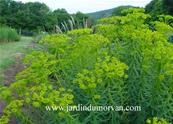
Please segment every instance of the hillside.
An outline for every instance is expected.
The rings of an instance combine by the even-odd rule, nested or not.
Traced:
[[[114,9],[113,7],[112,9],[104,10],[91,13],[88,13],[87,15],[94,19],[99,19],[99,18],[111,16]]]
[[[113,14],[111,13],[115,13],[112,15],[120,15],[120,12],[124,9],[134,7],[132,6],[121,6],[114,8],[100,11],[99,11],[91,13],[88,13],[87,15],[94,19],[97,19],[110,16]]]

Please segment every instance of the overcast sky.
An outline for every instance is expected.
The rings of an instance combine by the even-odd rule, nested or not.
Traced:
[[[78,11],[80,11],[84,13],[94,12],[96,11],[108,9],[116,7],[122,5],[131,5],[136,6],[143,7],[151,1],[152,0],[17,0],[15,1],[30,2],[39,1],[39,2],[47,4],[52,10],[59,8],[64,8],[70,13],[74,13]]]

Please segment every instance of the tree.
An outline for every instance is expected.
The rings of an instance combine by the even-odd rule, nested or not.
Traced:
[[[167,7],[167,10],[170,15],[173,15],[173,1],[171,0],[163,0],[164,5]]]
[[[24,14],[28,14],[23,16],[27,17],[27,16],[31,19],[25,20],[27,21],[26,26],[27,24],[26,28],[27,26],[28,30],[45,31],[45,28],[44,28],[46,21],[47,13],[48,15],[50,11],[49,9],[45,4],[37,2],[31,3],[33,2],[28,2],[30,3],[26,3],[25,6]]]
[[[77,12],[77,13],[73,15],[73,16],[78,28],[83,27],[84,27],[84,25],[87,20],[88,18],[89,20],[89,16],[81,12]]]
[[[56,19],[58,25],[61,25],[61,22],[68,20],[70,18],[70,14],[64,9],[56,9],[58,10],[54,10],[53,13]]]
[[[173,15],[173,1],[171,0],[153,0],[145,7],[146,11],[147,12],[153,15],[166,14]]]

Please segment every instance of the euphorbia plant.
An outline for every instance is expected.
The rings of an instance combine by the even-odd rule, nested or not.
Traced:
[[[17,119],[20,123],[55,124],[53,123],[75,124],[84,124],[88,123],[95,124],[103,123],[118,124],[126,123],[133,124],[143,124],[147,122],[152,122],[146,119],[152,117],[164,118],[169,121],[172,122],[173,108],[172,104],[173,102],[173,52],[172,54],[173,44],[167,41],[168,40],[173,30],[171,26],[167,25],[162,19],[156,20],[150,20],[151,16],[147,14],[145,14],[143,9],[134,8],[123,11],[125,16],[112,17],[101,19],[95,27],[94,31],[91,29],[82,29],[70,31],[65,34],[55,34],[47,36],[39,43],[44,46],[42,51],[38,51],[26,56],[24,62],[29,66],[16,76],[16,81],[8,87],[2,87],[0,98],[6,101],[7,105],[0,120],[1,123],[8,123],[10,116],[15,115]],[[100,111],[73,111],[69,112],[65,111],[46,111],[44,106],[63,106],[72,105],[76,106],[77,104],[90,105],[90,104],[104,106],[108,105],[137,106],[141,106],[141,112],[125,111]],[[153,119],[154,123],[157,119]],[[160,119],[164,122],[164,119]]]

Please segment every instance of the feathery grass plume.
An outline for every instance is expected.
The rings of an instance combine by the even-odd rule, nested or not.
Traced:
[[[55,27],[55,32],[58,33],[63,33],[61,29],[57,24]]]
[[[71,20],[74,26],[76,25],[74,24],[76,24],[73,16],[71,16]]]
[[[83,17],[83,28],[85,28],[85,19]]]
[[[72,20],[69,19],[68,22],[70,26],[70,29],[73,30],[74,28]]]
[[[64,32],[67,32],[66,26],[62,23],[64,22],[61,22],[62,27],[64,30]]]
[[[67,31],[69,31],[69,29],[67,24],[64,20],[64,24],[65,26]]]
[[[88,19],[86,19],[85,22],[85,28],[88,28],[89,27],[88,23]]]
[[[84,19],[83,17],[83,28],[88,28],[88,24],[87,19]]]

